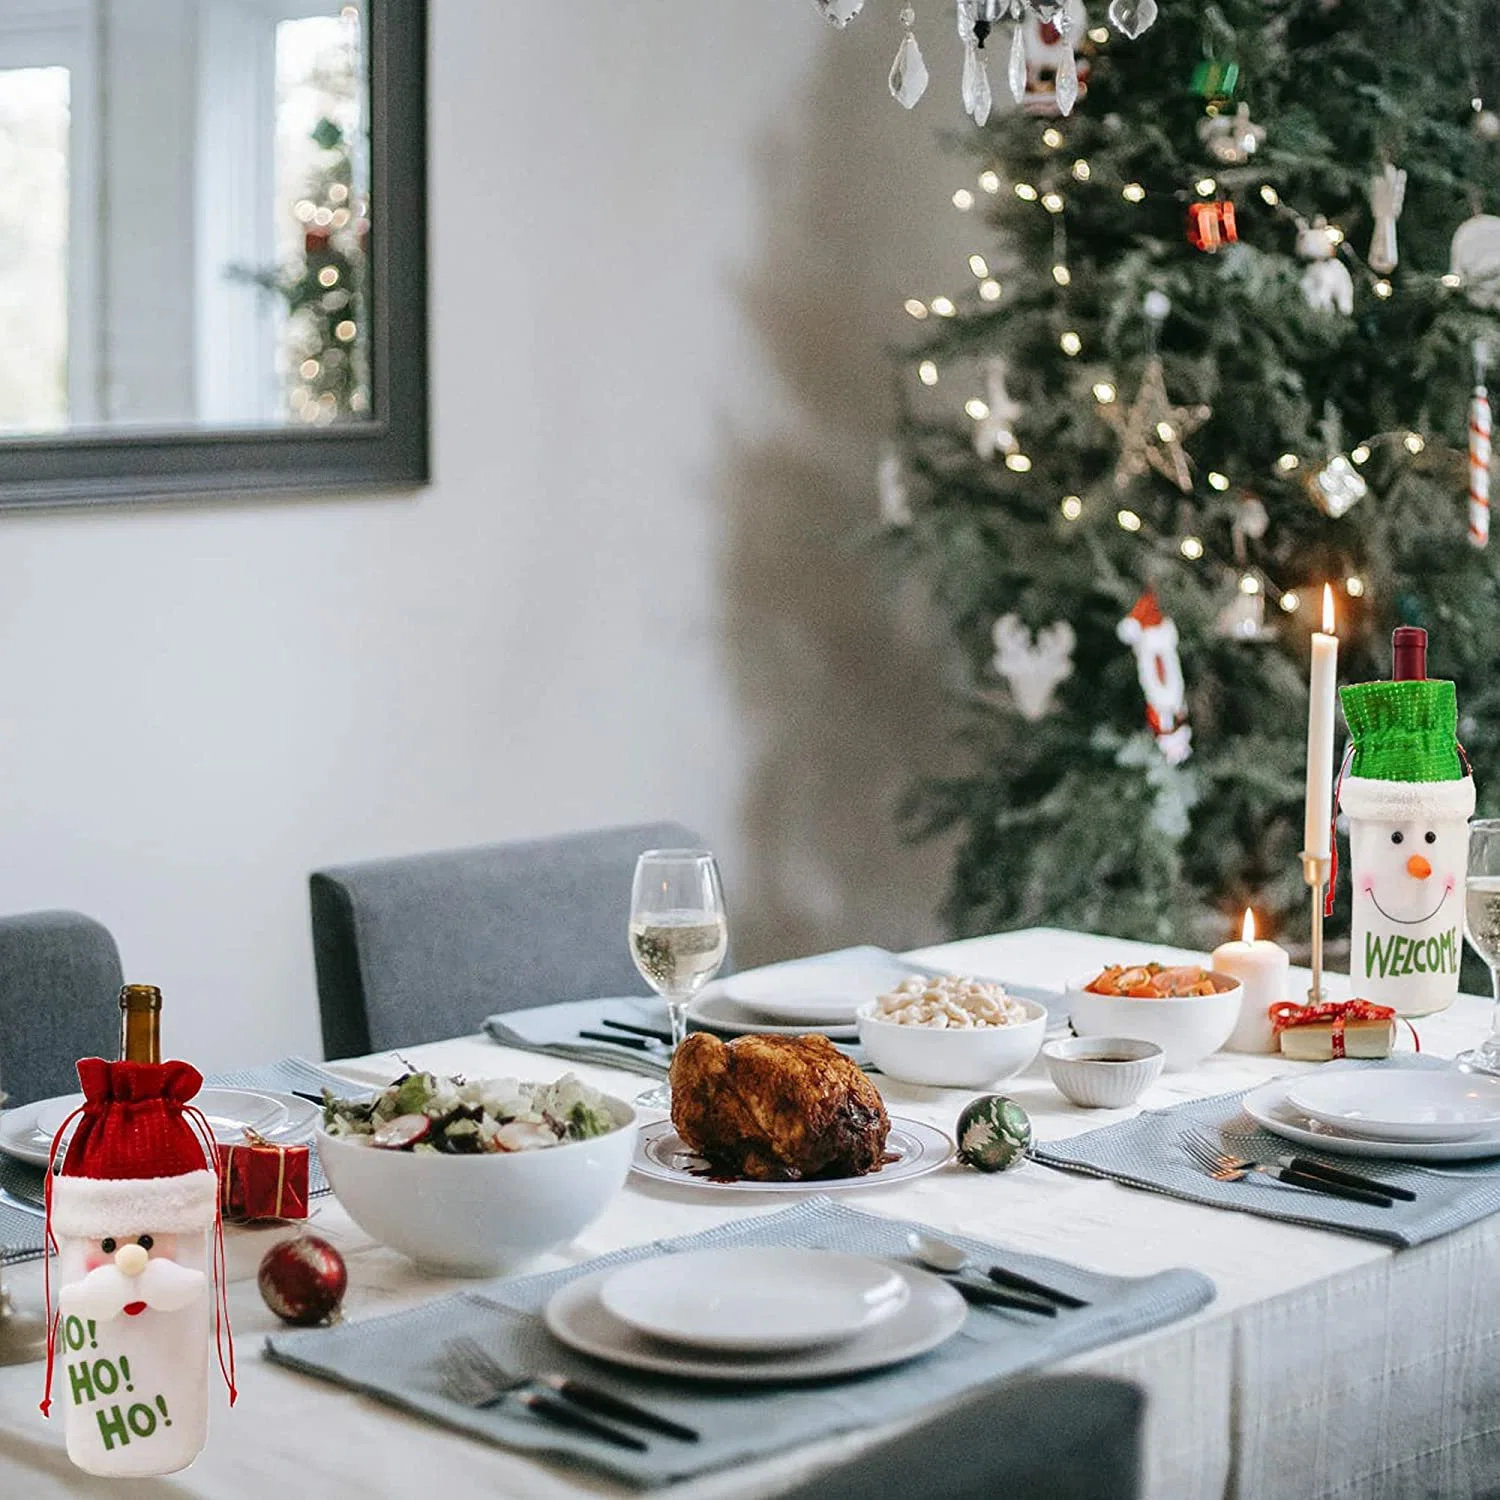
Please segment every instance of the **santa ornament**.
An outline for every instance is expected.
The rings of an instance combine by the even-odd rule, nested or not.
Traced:
[[[1476,806],[1475,786],[1457,742],[1457,710],[1454,683],[1423,679],[1348,685],[1339,694],[1352,739],[1352,763],[1339,788],[1339,805],[1348,818],[1353,888],[1351,973],[1356,996],[1391,1007],[1402,1016],[1419,1016],[1448,1008],[1457,994],[1463,940],[1464,896],[1470,817]]]
[[[203,1115],[189,1103],[202,1085],[201,1074],[186,1062],[142,1063],[84,1059],[77,1066],[86,1102],[59,1127],[51,1152],[56,1160],[66,1131],[77,1121],[58,1174],[47,1178],[47,1237],[57,1254],[58,1293],[55,1315],[48,1272],[49,1340],[44,1414],[49,1414],[56,1363],[69,1458],[85,1472],[114,1478],[169,1474],[190,1464],[206,1444],[210,1349],[219,1341],[219,1363],[234,1403],[234,1361],[225,1303],[219,1193],[212,1133]]]
[[[1191,729],[1188,723],[1185,684],[1178,651],[1178,633],[1174,621],[1163,616],[1154,591],[1148,590],[1116,628],[1119,638],[1130,647],[1136,656],[1139,681],[1147,703],[1146,718],[1164,758],[1172,767],[1182,764],[1191,754]]]

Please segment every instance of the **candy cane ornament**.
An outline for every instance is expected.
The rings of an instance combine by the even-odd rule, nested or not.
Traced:
[[[1469,415],[1469,511],[1468,534],[1471,545],[1483,549],[1488,544],[1490,519],[1489,476],[1491,448],[1492,415],[1485,385],[1481,383],[1475,387]]]

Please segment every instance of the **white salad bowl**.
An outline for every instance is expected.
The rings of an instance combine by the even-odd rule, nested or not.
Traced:
[[[1243,987],[1238,980],[1208,971],[1224,987],[1212,995],[1146,998],[1104,995],[1085,988],[1098,976],[1094,972],[1068,984],[1067,997],[1073,1030],[1081,1037],[1120,1038],[1152,1042],[1163,1050],[1167,1070],[1189,1069],[1223,1046],[1238,1024]]]
[[[526,1151],[461,1155],[379,1149],[362,1136],[332,1136],[319,1129],[315,1144],[334,1193],[358,1226],[375,1239],[407,1255],[425,1270],[449,1276],[490,1276],[565,1244],[598,1218],[623,1186],[633,1156],[638,1121],[630,1104],[605,1094],[600,1103],[617,1124],[609,1134]]]
[[[1037,1057],[1047,1025],[1047,1009],[1034,1001],[1015,1000],[1026,1009],[1026,1020],[1005,1026],[943,1028],[893,1022],[873,1015],[878,1001],[867,1002],[855,1013],[860,1039],[872,1063],[893,1079],[930,1086],[978,1089],[1008,1079],[1024,1071]]]

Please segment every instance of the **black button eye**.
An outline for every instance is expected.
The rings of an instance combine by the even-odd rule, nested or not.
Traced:
[[[101,1248],[104,1253],[111,1254],[115,1251],[117,1246],[116,1241],[113,1237],[106,1237],[101,1242]]]
[[[1404,834],[1399,830],[1392,833],[1391,838],[1391,843],[1398,845],[1404,841]]]
[[[144,1249],[148,1251],[152,1249],[154,1244],[154,1238],[149,1234],[144,1234],[138,1237],[137,1243]]]
[[[1430,845],[1435,844],[1437,840],[1437,834],[1433,831],[1429,831],[1425,833],[1425,842]]]

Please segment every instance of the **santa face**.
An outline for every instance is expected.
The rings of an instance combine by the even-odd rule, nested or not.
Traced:
[[[206,1278],[203,1271],[177,1263],[177,1235],[145,1233],[123,1238],[109,1237],[84,1243],[82,1255],[84,1277],[66,1287],[66,1309],[97,1320],[139,1316],[148,1310],[179,1312],[206,1290]]]

